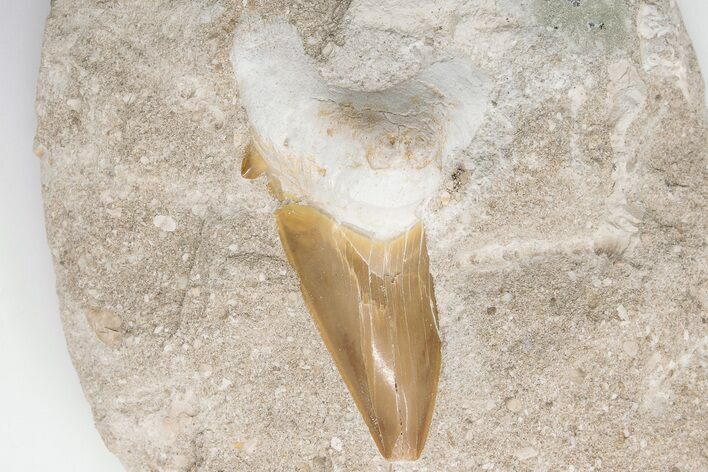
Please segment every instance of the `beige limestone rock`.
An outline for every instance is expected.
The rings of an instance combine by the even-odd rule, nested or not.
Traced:
[[[54,259],[68,345],[100,433],[128,470],[384,470],[705,470],[706,417],[706,129],[702,82],[693,53],[674,3],[668,0],[617,1],[587,0],[420,0],[284,1],[180,0],[175,2],[55,0],[47,26],[37,99],[38,127],[35,148],[42,163],[48,237]],[[280,247],[273,212],[278,205],[261,183],[242,179],[238,172],[250,138],[229,58],[235,28],[246,9],[264,17],[284,16],[295,25],[328,83],[371,91],[400,83],[436,61],[464,55],[491,80],[490,105],[472,144],[445,163],[446,181],[423,213],[439,312],[443,359],[438,397],[425,450],[418,462],[389,465],[378,453],[300,297],[297,278]]]

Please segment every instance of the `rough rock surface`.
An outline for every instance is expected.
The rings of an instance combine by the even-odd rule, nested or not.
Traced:
[[[55,0],[48,20],[38,92],[36,152],[42,162],[48,238],[54,256],[66,338],[99,431],[128,470],[346,470],[625,470],[698,471],[708,469],[706,386],[708,281],[706,271],[706,126],[702,84],[695,59],[675,5],[670,0],[342,0],[204,0],[150,1]],[[380,457],[303,304],[296,277],[281,248],[272,215],[276,205],[261,182],[241,179],[238,170],[249,136],[228,57],[235,26],[246,9],[267,16],[283,15],[299,29],[307,50],[331,84],[369,90],[390,86],[443,58],[463,54],[488,75],[494,86],[486,117],[472,144],[446,164],[448,180],[423,213],[441,322],[443,365],[439,396],[426,448],[419,462],[389,465]]]

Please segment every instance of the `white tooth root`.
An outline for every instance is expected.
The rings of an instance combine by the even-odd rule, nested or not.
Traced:
[[[297,30],[286,23],[251,20],[240,26],[236,33],[231,58],[242,104],[247,112],[254,146],[268,165],[269,175],[278,180],[285,195],[320,208],[340,222],[352,225],[382,240],[398,236],[419,221],[421,207],[435,195],[442,179],[441,168],[445,159],[454,151],[468,146],[481,122],[487,103],[488,79],[465,59],[457,58],[433,64],[406,81],[383,91],[361,92],[328,85],[320,76],[304,52]]]

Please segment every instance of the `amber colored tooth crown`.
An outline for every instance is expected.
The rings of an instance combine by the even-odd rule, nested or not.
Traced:
[[[416,460],[420,455],[425,443],[432,415],[440,371],[441,347],[437,327],[437,313],[422,223],[418,223],[401,236],[385,241],[378,241],[342,225],[313,207],[291,203],[283,206],[276,214],[281,240],[289,260],[299,275],[304,299],[325,343],[362,415],[381,454],[388,460]]]

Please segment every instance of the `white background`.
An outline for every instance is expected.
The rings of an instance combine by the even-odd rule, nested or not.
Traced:
[[[0,0],[0,472],[109,472],[122,470],[120,463],[105,447],[93,426],[90,410],[84,398],[65,346],[54,285],[53,269],[45,237],[40,189],[39,162],[31,150],[35,126],[34,97],[44,23],[49,7],[49,0]],[[708,0],[678,0],[704,71],[708,71],[708,27],[703,26],[708,18]]]

